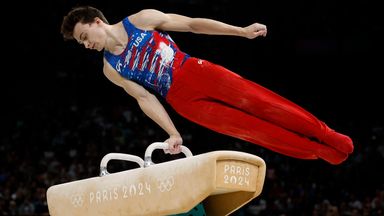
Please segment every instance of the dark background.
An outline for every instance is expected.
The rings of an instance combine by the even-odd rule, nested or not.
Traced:
[[[5,41],[5,46],[11,48],[11,70],[4,71],[6,92],[10,112],[20,106],[52,100],[60,101],[75,100],[80,103],[96,95],[101,101],[106,100],[111,93],[119,97],[127,97],[108,83],[102,75],[100,63],[103,55],[84,49],[73,42],[64,42],[59,32],[62,18],[69,9],[76,5],[90,4],[102,9],[111,23],[117,22],[126,16],[144,8],[155,8],[166,12],[179,13],[194,17],[206,17],[216,19],[236,25],[245,26],[257,21],[268,25],[268,37],[254,40],[225,36],[194,35],[190,33],[172,33],[173,37],[181,49],[193,55],[219,63],[238,73],[263,85],[298,103],[329,123],[342,124],[350,119],[372,122],[382,118],[380,100],[380,72],[382,72],[383,28],[381,11],[377,4],[368,1],[346,2],[320,1],[296,2],[258,1],[254,2],[225,0],[207,1],[198,0],[180,1],[164,1],[146,0],[133,2],[79,1],[56,1],[38,4],[28,3],[14,14],[15,19],[11,22],[10,41]]]
[[[3,96],[2,127],[0,157],[0,207],[9,211],[12,201],[7,194],[13,194],[17,189],[33,183],[37,185],[28,189],[34,194],[40,188],[40,196],[51,185],[66,181],[97,176],[97,172],[82,173],[72,178],[40,182],[34,176],[46,175],[49,162],[40,162],[47,152],[55,152],[63,169],[77,162],[65,157],[67,150],[77,148],[78,152],[83,152],[83,160],[87,160],[85,141],[69,141],[65,138],[64,144],[58,148],[55,139],[66,130],[78,136],[64,135],[75,140],[79,137],[98,137],[99,129],[84,123],[96,118],[87,112],[99,111],[99,115],[113,124],[120,121],[122,110],[129,110],[139,118],[135,129],[131,130],[136,141],[142,144],[132,147],[131,137],[122,138],[130,148],[121,147],[121,151],[141,156],[147,144],[166,139],[166,134],[143,115],[132,98],[105,78],[102,73],[102,53],[86,50],[74,42],[65,42],[60,34],[60,25],[63,17],[73,6],[89,4],[102,10],[110,23],[114,23],[133,13],[145,8],[154,8],[166,12],[215,19],[239,26],[245,26],[257,21],[268,26],[268,37],[251,40],[238,37],[200,35],[188,33],[171,33],[172,37],[182,50],[194,56],[213,61],[280,94],[307,109],[333,128],[351,136],[355,143],[355,151],[346,162],[338,166],[333,166],[321,161],[306,161],[285,157],[253,145],[211,132],[181,118],[165,104],[176,125],[185,138],[184,142],[195,154],[216,150],[226,149],[239,150],[257,154],[266,160],[270,172],[277,173],[277,177],[268,176],[261,200],[265,199],[270,204],[263,215],[310,215],[319,203],[330,200],[332,206],[338,207],[339,214],[343,216],[342,202],[349,204],[356,200],[372,200],[383,192],[383,134],[384,121],[383,88],[383,13],[379,3],[371,1],[294,1],[270,1],[216,0],[210,1],[196,0],[182,1],[170,0],[164,1],[142,0],[138,1],[66,1],[11,3],[16,5],[3,10],[10,10],[12,14],[4,19],[3,60],[2,80]],[[292,188],[300,188],[307,198],[312,184],[317,184],[316,197],[309,201],[296,202],[294,210],[289,210],[286,199],[298,197]],[[97,147],[92,166],[97,166],[101,157],[106,153],[113,150],[113,132],[110,138],[99,143],[91,138]],[[278,206],[275,201],[284,199],[285,207],[279,210],[270,206]],[[27,191],[14,202],[19,206],[26,200]],[[149,129],[155,131],[156,135],[139,134]],[[244,214],[252,215],[249,207],[242,210]],[[273,194],[276,184],[280,190]],[[363,215],[363,208],[357,211]],[[123,124],[120,129],[130,126]],[[354,206],[348,212],[354,212]]]

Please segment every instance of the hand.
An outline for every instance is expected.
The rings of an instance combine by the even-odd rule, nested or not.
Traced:
[[[170,138],[169,138],[165,141],[164,142],[168,144],[169,148],[164,150],[165,153],[176,154],[180,153],[181,151],[181,146],[183,141],[180,135],[171,135]]]
[[[246,27],[244,27],[244,32],[245,30],[244,37],[245,37],[249,39],[253,39],[259,36],[263,36],[265,37],[267,33],[267,29],[266,25],[264,25],[259,23],[255,23]]]

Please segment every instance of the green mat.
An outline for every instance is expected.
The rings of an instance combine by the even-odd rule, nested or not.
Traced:
[[[203,204],[201,203],[199,204],[188,212],[187,213],[183,213],[174,215],[171,216],[206,216],[205,210]]]

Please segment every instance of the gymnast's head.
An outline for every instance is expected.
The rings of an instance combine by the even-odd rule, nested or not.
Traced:
[[[107,36],[106,25],[109,24],[103,13],[99,10],[93,7],[89,6],[80,6],[72,9],[63,19],[61,27],[61,33],[65,40],[75,40],[79,43],[84,45],[85,48],[94,49],[100,51],[104,48],[106,42]]]

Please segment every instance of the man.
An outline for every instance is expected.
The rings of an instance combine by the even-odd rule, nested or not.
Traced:
[[[332,164],[341,164],[353,151],[353,144],[350,138],[331,129],[323,122],[299,106],[253,82],[247,80],[223,67],[210,62],[190,56],[179,49],[166,31],[192,32],[199,34],[226,35],[237,36],[253,39],[267,34],[267,29],[265,25],[257,23],[244,27],[235,26],[211,19],[197,18],[192,18],[176,14],[166,14],[160,11],[152,9],[145,9],[127,17],[120,22],[110,25],[100,10],[89,6],[73,8],[63,20],[61,31],[65,39],[73,39],[87,48],[104,52],[104,75],[115,84],[121,87],[130,95],[136,99],[143,112],[165,130],[169,135],[168,143],[170,153],[178,153],[182,144],[182,139],[163,106],[154,95],[146,89],[152,89],[165,99],[179,114],[192,121],[220,133],[239,138],[289,156],[304,159],[314,159],[321,158]]]

